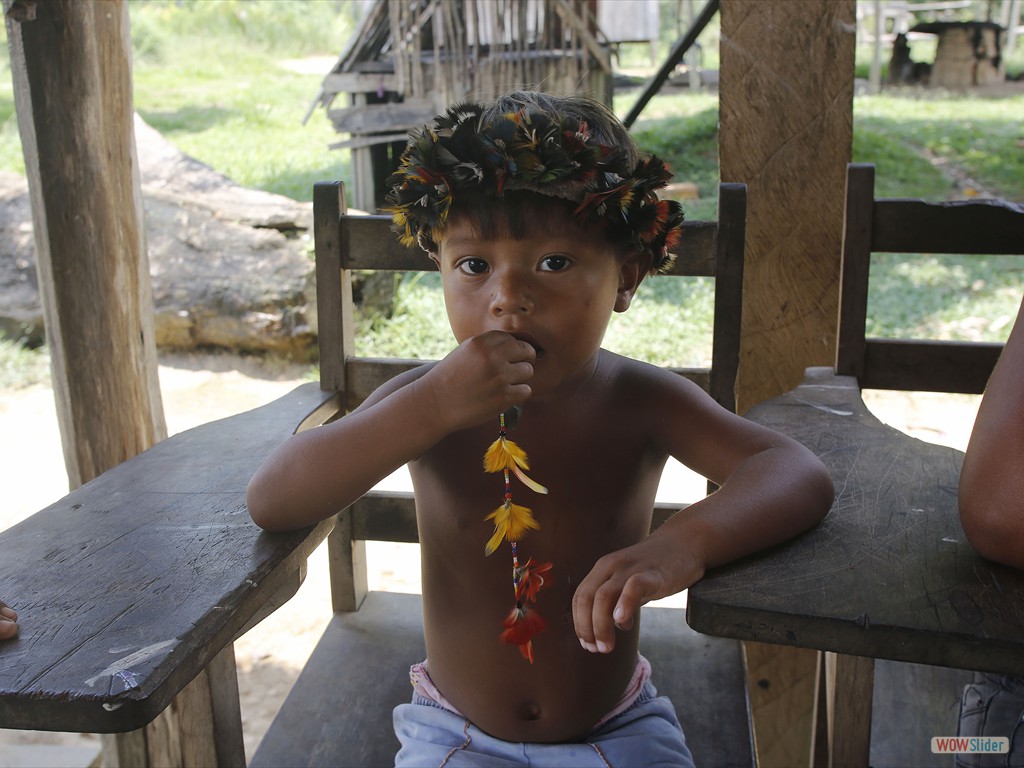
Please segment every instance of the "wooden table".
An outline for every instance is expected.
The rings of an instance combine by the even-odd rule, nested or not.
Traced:
[[[984,560],[969,546],[958,519],[957,494],[962,452],[917,440],[880,423],[863,404],[855,378],[835,376],[830,368],[811,368],[799,388],[754,408],[747,417],[801,441],[825,462],[836,484],[836,499],[830,514],[818,527],[785,544],[713,571],[689,590],[687,618],[692,628],[708,634],[836,652],[833,757],[836,765],[867,765],[870,725],[873,658],[879,658],[977,670],[1024,675],[1024,572]]]
[[[316,424],[330,404],[330,396],[309,383],[267,406],[178,434],[101,476],[0,535],[0,595],[20,612],[21,633],[17,639],[0,643],[0,727],[75,732],[118,733],[143,728],[176,700],[174,729],[181,730],[180,758],[187,765],[245,765],[232,641],[295,592],[304,575],[306,558],[331,529],[333,520],[292,534],[265,535],[248,516],[244,494],[248,479],[269,452],[303,423]]]

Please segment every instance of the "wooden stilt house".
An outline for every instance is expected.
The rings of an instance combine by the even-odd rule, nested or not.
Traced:
[[[326,108],[336,130],[347,137],[330,147],[352,149],[352,202],[357,208],[374,211],[383,203],[383,180],[395,167],[410,129],[424,124],[449,105],[468,99],[486,100],[515,87],[531,87],[554,93],[583,93],[610,103],[612,78],[610,44],[597,23],[597,0],[377,0],[369,6],[355,35],[323,82],[319,96],[310,111],[320,106]]]

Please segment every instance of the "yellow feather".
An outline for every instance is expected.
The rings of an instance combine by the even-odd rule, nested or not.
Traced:
[[[539,529],[539,525],[536,521],[529,508],[506,501],[503,505],[487,516],[484,520],[494,520],[495,532],[485,546],[485,554],[490,555],[495,551],[503,539],[511,541],[517,541],[529,530]]]
[[[547,494],[548,490],[546,487],[538,483],[528,476],[517,467],[513,467],[512,470],[516,476],[518,478],[530,489],[539,494]]]
[[[504,437],[499,437],[491,445],[485,453],[484,460],[484,467],[486,472],[498,472],[518,466],[524,469],[529,469],[527,454],[514,442]]]

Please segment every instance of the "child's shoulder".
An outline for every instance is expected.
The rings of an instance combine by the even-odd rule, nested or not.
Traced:
[[[678,401],[700,400],[707,397],[706,393],[694,382],[676,372],[669,369],[602,349],[599,369],[604,371],[604,382],[612,396],[628,400],[634,400],[638,398],[649,401],[659,401],[666,398]]]
[[[609,351],[603,348],[599,351],[600,359],[599,367],[609,373],[614,380],[634,381],[638,383],[649,383],[654,386],[676,383],[680,381],[689,382],[684,377],[680,377],[676,372],[668,368]]]

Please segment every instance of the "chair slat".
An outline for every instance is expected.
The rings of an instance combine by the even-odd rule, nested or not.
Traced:
[[[1001,200],[983,200],[936,202],[926,202],[921,200],[888,198],[875,200],[872,233],[872,250],[876,252],[966,254],[998,254],[1011,255],[1024,254],[1024,206]]]
[[[862,388],[873,389],[943,392],[955,393],[982,394],[1003,347],[1000,343],[962,342],[868,338],[865,343],[865,355],[862,377],[859,381]]]
[[[392,227],[390,217],[381,215],[343,215],[340,222],[340,236],[341,268],[351,270],[426,271],[436,271],[436,266],[418,246],[406,247],[399,242]],[[684,222],[682,236],[673,251],[676,261],[668,275],[683,276],[714,276],[716,272],[716,259],[717,223],[705,221]]]
[[[871,253],[881,252],[917,254],[1011,255],[1024,253],[1024,206],[1000,200],[981,200],[942,202],[874,197],[874,166],[869,164],[848,165],[836,373],[857,378],[861,388],[982,394],[1003,345],[988,343],[866,338],[866,324]]]

